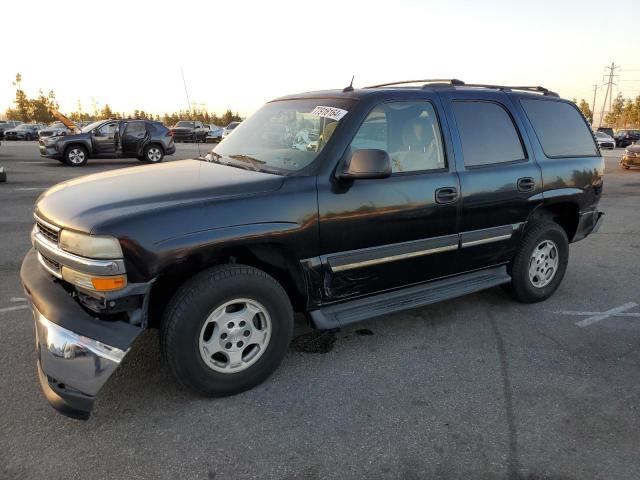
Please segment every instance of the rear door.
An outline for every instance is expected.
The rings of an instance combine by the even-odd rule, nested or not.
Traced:
[[[526,221],[533,209],[542,202],[542,181],[540,168],[533,158],[530,144],[523,125],[507,95],[503,92],[457,91],[442,92],[451,126],[457,165],[461,188],[460,219],[459,229],[461,238],[458,271],[462,272],[507,262],[514,253]]]
[[[127,123],[122,139],[122,148],[124,157],[137,157],[141,152],[142,145],[148,135],[145,121],[131,121]]]
[[[388,152],[392,160],[393,175],[384,179],[360,179],[350,182],[335,183],[319,177],[318,194],[321,250],[322,254],[325,300],[333,301],[413,284],[449,275],[454,272],[458,245],[458,237],[456,228],[458,193],[458,182],[454,167],[449,160],[451,153],[447,146],[438,96],[424,92],[424,99],[382,102],[371,109],[344,153],[343,161],[358,149],[380,149]]]

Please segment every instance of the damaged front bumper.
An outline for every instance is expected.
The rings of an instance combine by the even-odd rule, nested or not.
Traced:
[[[91,315],[48,273],[39,264],[36,251],[32,249],[24,259],[21,270],[21,278],[26,293],[30,299],[35,320],[38,375],[42,389],[49,403],[60,412],[72,418],[87,419],[92,409],[95,397],[128,352],[133,341],[142,332],[141,328],[122,321],[106,321]]]

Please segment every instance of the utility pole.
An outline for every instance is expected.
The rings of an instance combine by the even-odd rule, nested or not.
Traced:
[[[591,120],[592,128],[595,121],[596,97],[597,91],[597,90],[599,86],[598,84],[594,84],[594,91],[592,107],[591,106],[592,118]]]
[[[601,127],[604,116],[604,113],[607,102],[607,99],[609,99],[609,113],[611,109],[613,90],[613,78],[618,75],[614,75],[615,71],[621,67],[617,67],[613,61],[611,65],[612,66],[604,67],[610,70],[609,71],[606,91],[605,96],[602,107],[599,122],[599,127]]]

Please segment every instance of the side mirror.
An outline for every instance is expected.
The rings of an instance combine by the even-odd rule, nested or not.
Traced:
[[[392,171],[391,164],[391,159],[386,151],[377,149],[361,149],[353,152],[352,156],[344,167],[342,172],[337,176],[342,179],[382,179],[391,176]]]
[[[100,133],[98,129],[96,128],[97,129],[93,129],[91,133],[92,133],[93,136],[100,136]]]

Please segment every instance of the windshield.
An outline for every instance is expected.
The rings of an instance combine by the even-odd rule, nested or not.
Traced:
[[[233,134],[225,139],[211,151],[210,158],[214,161],[280,174],[291,174],[308,166],[315,160],[330,138],[343,116],[347,114],[354,101],[346,100],[322,98],[278,101],[268,103],[249,118],[238,125]]]
[[[21,124],[17,126],[14,128],[17,130],[29,130],[35,127],[35,125]]]
[[[239,125],[239,122],[232,122],[228,124],[226,128],[228,130],[232,130]]]
[[[90,132],[95,128],[96,128],[101,125],[105,121],[96,121],[98,122],[94,122],[88,125],[81,130],[83,134],[84,133],[88,133]]]
[[[606,134],[602,132],[597,132],[595,133],[598,138],[610,138],[609,135]]]
[[[194,128],[195,124],[194,122],[188,121],[180,121],[174,126],[179,127],[181,127]]]

